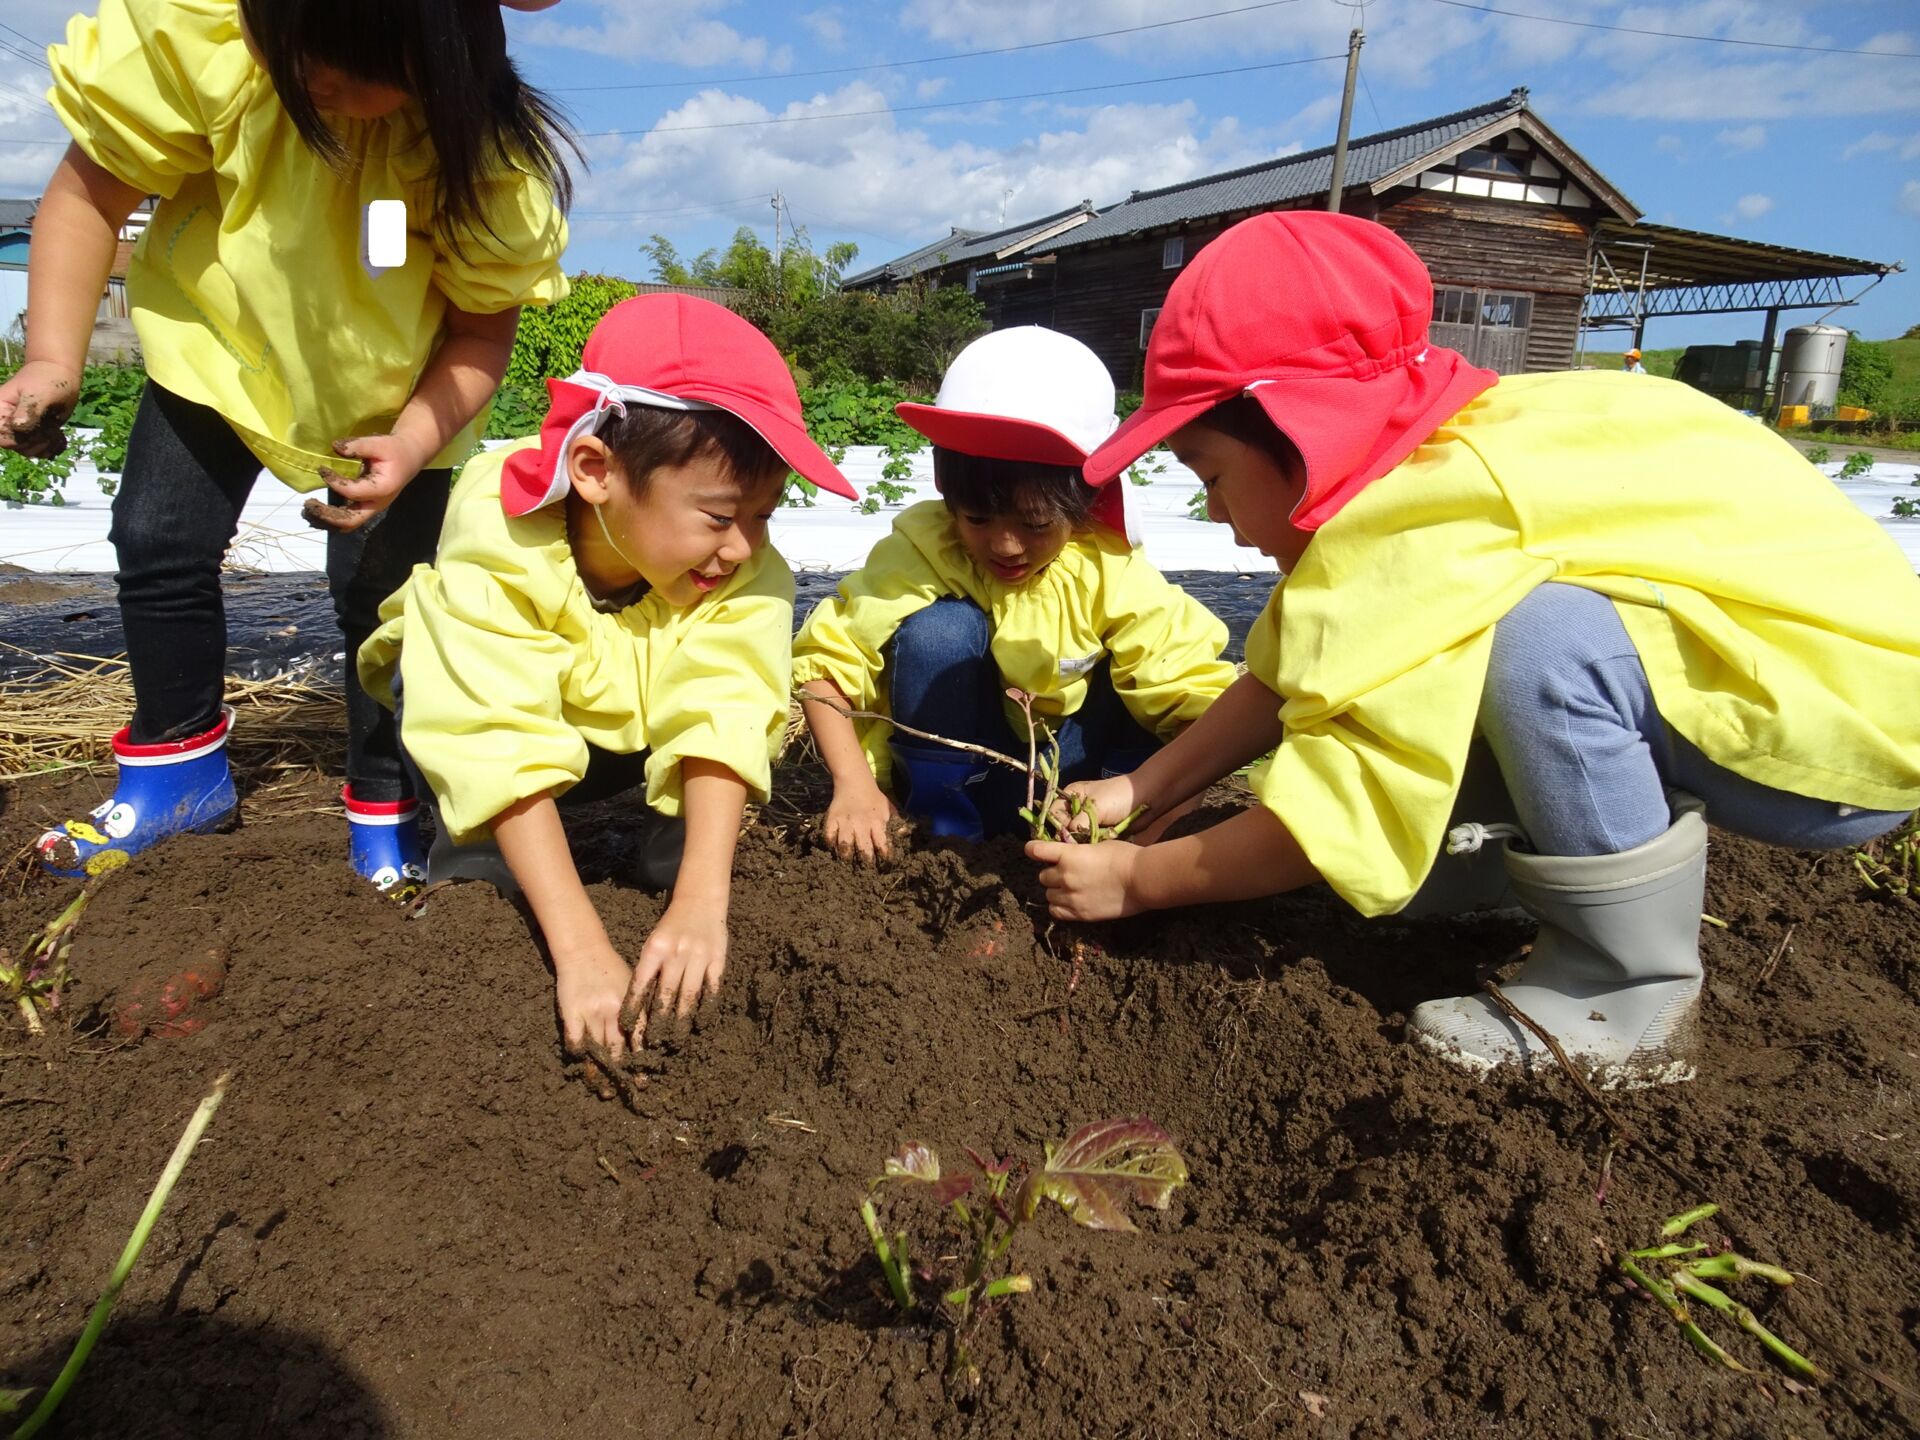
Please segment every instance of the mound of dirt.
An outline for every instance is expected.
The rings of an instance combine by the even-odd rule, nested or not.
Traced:
[[[519,912],[480,885],[441,891],[411,920],[348,873],[339,817],[310,812],[165,846],[101,885],[79,932],[68,1031],[0,1034],[0,1384],[45,1384],[60,1366],[193,1103],[221,1069],[235,1080],[54,1432],[68,1436],[931,1435],[1896,1435],[1920,1428],[1919,905],[1869,895],[1843,862],[1717,839],[1712,862],[1704,1056],[1697,1084],[1615,1098],[1620,1116],[1694,1178],[1684,1194],[1640,1152],[1618,1151],[1600,1202],[1606,1132],[1563,1079],[1491,1085],[1441,1067],[1400,1042],[1400,1020],[1417,1000],[1469,988],[1527,938],[1509,921],[1363,922],[1323,894],[1084,928],[1049,924],[1018,847],[921,845],[874,871],[837,863],[802,822],[765,815],[740,845],[726,985],[688,1032],[660,1038],[633,1112],[570,1078],[556,1042],[551,981]],[[1176,1136],[1193,1180],[1132,1236],[1088,1232],[1049,1212],[1017,1242],[1035,1291],[992,1309],[970,1339],[980,1385],[960,1394],[945,1379],[952,1337],[893,1312],[855,1212],[867,1181],[904,1139],[1031,1159],[1081,1121],[1146,1113]],[[1812,1277],[1786,1293],[1750,1281],[1741,1297],[1837,1377],[1797,1394],[1728,1321],[1707,1325],[1756,1375],[1712,1369],[1657,1308],[1613,1279],[1608,1258],[1699,1198],[1727,1207],[1707,1231]],[[634,950],[662,902],[616,881],[624,831],[605,809],[578,838],[615,939]],[[114,1034],[115,1009],[184,970],[223,974],[184,1033]],[[0,839],[10,851],[100,782],[42,780],[7,794]],[[12,947],[62,907],[68,888],[21,872],[7,880],[0,934]]]

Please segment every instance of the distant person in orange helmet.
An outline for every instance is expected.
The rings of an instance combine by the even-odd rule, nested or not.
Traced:
[[[1630,348],[1625,352],[1623,369],[1625,373],[1636,374],[1647,374],[1642,361],[1642,352],[1637,348]]]

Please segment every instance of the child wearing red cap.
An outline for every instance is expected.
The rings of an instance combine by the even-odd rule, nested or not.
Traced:
[[[1144,803],[1160,811],[1270,750],[1254,809],[1201,834],[1149,847],[1031,845],[1056,916],[1086,919],[1285,891],[1321,878],[1367,915],[1440,907],[1460,894],[1465,857],[1491,838],[1512,898],[1541,922],[1530,958],[1506,993],[1605,1083],[1637,1085],[1688,1079],[1701,979],[1698,941],[1707,823],[1799,849],[1857,845],[1892,830],[1920,801],[1920,585],[1892,539],[1773,434],[1677,382],[1594,372],[1498,377],[1427,341],[1432,285],[1417,256],[1385,227],[1348,216],[1298,211],[1246,220],[1209,245],[1172,287],[1148,349],[1144,407],[1088,461],[1087,479],[1101,485],[1162,439],[1207,485],[1210,511],[1287,572],[1248,641],[1249,672],[1185,734],[1132,775],[1088,785],[1104,821]],[[1531,1036],[1478,996],[1430,1001],[1412,1011],[1408,1031],[1424,1048],[1475,1071],[1543,1062]],[[1518,823],[1466,805],[1480,737]]]
[[[1022,690],[1058,740],[1063,774],[1076,780],[1132,768],[1206,709],[1234,678],[1222,658],[1225,626],[1163,577],[1130,543],[1123,486],[1097,493],[1080,478],[1080,465],[1117,424],[1112,379],[1091,349],[1055,331],[1029,325],[982,336],[954,358],[934,405],[901,404],[901,417],[934,442],[934,475],[943,500],[909,507],[857,571],[815,609],[795,641],[795,683],[835,705],[891,715],[919,730],[1024,756],[1029,745],[1024,716],[1006,692]],[[883,722],[855,722],[824,704],[807,704],[805,715],[835,785],[823,832],[839,854],[870,859],[888,851],[889,779],[908,812],[929,822],[931,833],[976,839],[1015,828],[1026,790],[1018,775],[955,748],[905,736]]]
[[[856,493],[804,431],[795,384],[770,341],[722,306],[680,295],[623,300],[596,325],[576,375],[548,383],[551,405],[540,435],[472,459],[454,488],[435,564],[419,567],[382,608],[383,625],[358,652],[358,669],[369,693],[398,708],[403,744],[433,800],[440,832],[428,857],[428,881],[477,875],[523,893],[553,956],[557,1005],[569,1049],[598,1044],[616,1061],[639,1036],[650,991],[655,1012],[687,1011],[724,971],[732,855],[746,800],[768,796],[771,761],[788,713],[793,577],[766,535],[788,468],[849,499]],[[638,785],[662,818],[645,842],[640,878],[672,889],[671,900],[631,967],[600,921],[572,862],[556,799],[607,796]],[[643,1019],[624,1034],[618,1017],[628,1001]]]

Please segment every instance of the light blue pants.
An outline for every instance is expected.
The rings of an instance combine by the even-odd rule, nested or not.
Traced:
[[[1675,787],[1702,798],[1713,826],[1768,843],[1799,849],[1828,849],[1860,845],[1897,827],[1909,812],[1866,811],[1767,787],[1726,770],[1666,725],[1655,706],[1645,671],[1611,600],[1595,592],[1558,582],[1538,587],[1498,623],[1478,722],[1494,756],[1533,852],[1573,857],[1617,853],[1645,843],[1670,827],[1666,789]]]

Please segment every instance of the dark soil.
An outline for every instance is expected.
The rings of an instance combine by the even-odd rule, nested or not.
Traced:
[[[1615,1098],[1621,1116],[1698,1183],[1684,1194],[1639,1151],[1620,1151],[1599,1204],[1605,1130],[1560,1076],[1512,1086],[1474,1082],[1403,1045],[1399,1022],[1418,999],[1466,989],[1526,938],[1508,921],[1363,923],[1320,894],[1100,927],[1069,998],[1070,927],[1048,927],[1018,850],[922,847],[876,872],[837,863],[799,822],[764,814],[739,849],[730,971],[694,1029],[657,1049],[635,1114],[571,1079],[556,1043],[551,981],[517,911],[480,885],[438,892],[414,921],[350,876],[339,817],[313,812],[171,844],[102,884],[81,927],[68,1029],[37,1043],[0,1018],[0,1384],[45,1384],[64,1358],[186,1117],[217,1072],[233,1070],[231,1089],[52,1434],[68,1436],[1175,1436],[1894,1436],[1920,1428],[1920,905],[1869,895],[1846,863],[1723,840],[1713,850],[1704,1056],[1697,1084]],[[970,1340],[981,1383],[963,1394],[944,1379],[953,1336],[892,1314],[854,1210],[866,1183],[901,1140],[926,1139],[957,1163],[964,1145],[1033,1159],[1077,1122],[1143,1112],[1173,1132],[1193,1179],[1134,1236],[1085,1232],[1049,1211],[1014,1251],[1036,1288],[985,1315]],[[1707,1325],[1756,1375],[1712,1369],[1658,1309],[1611,1278],[1608,1257],[1705,1197],[1728,1207],[1705,1231],[1811,1277],[1784,1294],[1752,1281],[1742,1292],[1766,1321],[1838,1374],[1827,1387],[1795,1394],[1729,1321]],[[124,1041],[105,1024],[115,1004],[213,952],[227,973],[196,1034]],[[44,781],[4,795],[0,853],[96,795],[101,780]],[[6,876],[0,937],[13,947],[62,907],[69,887],[15,870]],[[635,949],[660,900],[607,879],[593,891],[617,938]],[[596,876],[619,870],[623,831],[603,814],[578,838]]]

